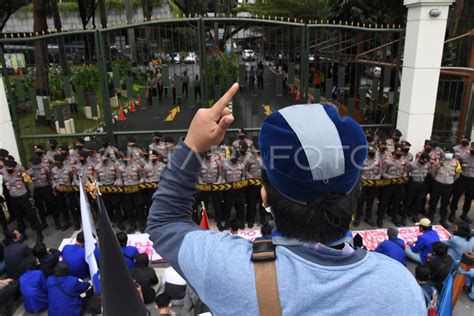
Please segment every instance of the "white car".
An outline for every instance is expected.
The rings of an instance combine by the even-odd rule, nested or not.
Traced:
[[[249,49],[244,49],[242,53],[242,59],[245,60],[255,60],[255,55],[253,50]]]
[[[177,64],[181,63],[181,57],[179,53],[177,53],[173,55],[173,61],[176,65]]]
[[[187,64],[193,64],[197,63],[198,57],[197,59],[197,54],[194,52],[190,52],[185,56],[184,61]]]

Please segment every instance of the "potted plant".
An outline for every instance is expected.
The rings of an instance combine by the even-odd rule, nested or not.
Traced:
[[[50,99],[50,105],[52,110],[59,108],[63,115],[65,121],[70,120],[70,108],[68,102],[65,97],[64,90],[64,83],[60,71],[56,66],[51,66],[48,72],[48,87]]]
[[[83,88],[86,105],[90,107],[97,104],[97,91],[99,87],[99,73],[96,65],[91,64],[89,65],[85,64],[83,65],[77,66],[72,69],[72,81],[75,86],[80,86]]]

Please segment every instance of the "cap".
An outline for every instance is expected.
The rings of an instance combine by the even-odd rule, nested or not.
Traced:
[[[85,142],[84,138],[80,137],[78,138],[77,138],[75,142],[78,143],[84,144]]]
[[[53,145],[57,145],[58,143],[56,139],[54,138],[50,138],[49,140],[49,144]]]
[[[8,150],[1,148],[0,151],[0,157],[5,157],[9,155],[9,154]]]
[[[86,150],[79,150],[78,155],[79,153],[79,156],[86,158],[90,155],[89,154]]]
[[[238,131],[238,133],[241,133],[246,134],[246,130],[243,128],[239,128]]]
[[[43,145],[41,144],[37,144],[39,145],[35,145],[34,148],[35,149],[39,149],[43,151],[45,150]]]
[[[17,166],[17,162],[14,160],[8,160],[4,162],[4,163],[6,167],[15,168]]]
[[[161,133],[159,132],[154,132],[153,135],[153,137],[160,137],[161,139]]]
[[[63,162],[65,158],[64,157],[63,155],[57,154],[58,155],[54,155],[54,160],[57,161]]]
[[[31,156],[29,160],[31,164],[35,165],[39,165],[41,162],[41,158],[36,155],[32,156]]]
[[[404,140],[401,142],[402,146],[412,146],[411,143],[405,140]]]
[[[261,128],[259,139],[262,159],[270,183],[283,195],[292,200],[302,203],[313,201],[325,193],[349,193],[357,183],[360,175],[360,169],[367,156],[367,142],[364,131],[358,123],[348,116],[340,117],[336,108],[327,104],[301,104],[284,108],[267,116]]]
[[[431,227],[431,221],[427,218],[422,218],[419,222],[415,223],[416,226]]]
[[[395,136],[401,137],[402,135],[401,131],[397,129],[395,129],[392,131],[392,135],[397,135]]]
[[[385,139],[379,139],[378,142],[379,146],[380,144],[385,145],[387,144]]]
[[[443,147],[443,151],[452,153],[454,150],[453,151],[453,147],[454,146],[448,145]]]
[[[91,151],[93,150],[97,150],[98,148],[97,144],[94,142],[90,142],[86,144],[85,147],[86,149]]]
[[[133,143],[137,142],[135,141],[137,140],[133,137],[129,137],[127,138],[128,142]]]
[[[68,145],[67,144],[63,144],[59,146],[59,150],[61,150],[68,151],[69,149]]]

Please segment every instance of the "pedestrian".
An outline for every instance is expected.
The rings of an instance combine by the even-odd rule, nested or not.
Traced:
[[[251,67],[248,73],[249,91],[249,92],[253,93],[254,89],[255,81],[256,72],[253,65]]]
[[[165,164],[159,160],[160,154],[155,150],[150,151],[149,160],[144,166],[145,182],[149,184],[154,184],[158,185],[162,173],[165,167]],[[152,202],[153,195],[156,189],[157,188],[148,188],[143,191],[146,200],[147,212],[151,206]]]
[[[264,91],[264,68],[259,66],[257,69],[256,73],[257,79],[257,86],[258,90]],[[262,65],[263,67],[263,64]]]
[[[199,93],[199,97],[202,102],[201,89],[201,82],[198,74],[197,76],[196,74],[194,82],[195,92],[195,99],[197,102],[197,96]]]
[[[46,278],[42,271],[38,269],[38,262],[36,257],[30,256],[23,263],[25,272],[19,277],[20,291],[23,299],[25,311],[29,313],[40,313],[48,308],[48,297],[46,285]]]
[[[42,271],[46,278],[54,274],[54,269],[59,261],[61,254],[60,250],[47,248],[45,244],[41,242],[36,244],[33,248],[32,252],[34,256],[38,259],[39,263],[39,269]]]
[[[408,270],[390,258],[350,247],[351,237],[347,235],[359,191],[360,167],[367,155],[365,134],[359,124],[348,117],[341,119],[334,107],[322,104],[303,104],[286,107],[268,116],[262,126],[259,139],[265,171],[262,175],[262,198],[264,207],[273,213],[275,221],[272,241],[260,241],[256,244],[241,238],[236,238],[225,232],[218,234],[203,230],[191,222],[192,205],[200,168],[199,155],[220,144],[234,119],[227,106],[240,87],[235,83],[212,108],[200,110],[193,119],[185,139],[180,141],[164,172],[149,216],[147,230],[156,250],[185,278],[214,314],[278,314],[283,311],[287,314],[379,314],[382,308],[403,315],[421,315],[427,312],[421,290]],[[375,297],[372,304],[366,304],[367,297]],[[262,266],[258,259],[268,260]],[[351,295],[351,301],[340,300]],[[317,148],[321,155],[310,149]],[[403,292],[398,290],[403,283]],[[392,298],[397,291],[397,300]]]
[[[395,148],[395,144],[398,144],[402,135],[401,131],[397,129],[394,129],[391,134],[391,138],[387,139],[387,150],[392,153],[394,152]]]
[[[414,161],[408,164],[407,167],[408,174],[410,179],[407,187],[406,202],[403,207],[403,216],[412,216],[412,220],[414,223],[419,221],[419,217],[424,210],[423,202],[426,197],[427,191],[426,179],[430,171],[429,156],[428,154],[424,152]]]
[[[183,72],[183,76],[182,93],[183,97],[188,97],[188,91],[189,81],[189,77],[186,70]]]
[[[425,301],[426,307],[429,307],[432,301],[434,294],[435,292],[436,294],[436,289],[433,284],[430,280],[430,268],[427,266],[422,265],[418,265],[415,270],[415,275],[416,279],[422,290]]]
[[[453,192],[450,207],[451,212],[449,217],[449,221],[454,222],[456,219],[455,213],[456,213],[458,207],[458,203],[463,193],[464,195],[464,200],[461,217],[459,218],[469,224],[473,223],[468,214],[471,207],[471,203],[474,197],[474,142],[472,142],[468,148],[470,152],[465,152],[459,155],[458,159],[460,162],[462,171],[459,178],[455,182],[453,186]]]
[[[244,192],[242,188],[235,188],[224,191],[224,201],[225,207],[224,211],[225,223],[225,229],[229,229],[231,221],[232,208],[235,206],[236,214],[235,218],[240,222],[240,229],[245,229],[245,207]],[[223,178],[225,183],[239,182],[245,179],[245,166],[243,161],[239,161],[239,153],[234,151],[229,158],[224,160],[223,167]]]
[[[453,235],[447,240],[442,241],[448,248],[448,255],[452,257],[456,261],[460,260],[465,252],[471,252],[474,248],[474,239],[472,234],[470,225],[467,222],[457,221],[453,227]]]
[[[7,278],[9,278],[17,280],[22,273],[22,264],[25,259],[31,255],[31,249],[24,242],[26,236],[22,234],[17,230],[6,230],[5,233],[5,246],[4,251],[5,271]]]
[[[149,256],[145,253],[140,253],[135,258],[135,267],[130,270],[131,277],[140,285],[142,291],[144,303],[148,304],[152,303],[156,295],[156,292],[154,288],[159,282],[156,274],[154,269],[149,266]]]
[[[62,250],[61,254],[62,260],[68,264],[68,269],[71,275],[78,278],[84,279],[90,277],[89,272],[89,268],[88,264],[85,260],[85,246],[84,235],[82,231],[77,234],[75,244],[65,245]]]
[[[71,226],[69,213],[70,209],[69,210],[70,203],[66,203],[66,199],[70,195],[63,190],[65,186],[71,186],[71,175],[69,167],[65,166],[65,157],[61,154],[54,156],[55,164],[51,171],[53,194],[55,197],[55,203],[58,210],[62,215],[63,219],[63,225],[60,229],[63,231],[67,230]]]
[[[428,255],[428,266],[430,269],[430,279],[433,283],[437,289],[438,293],[441,293],[444,285],[444,281],[450,272],[454,263],[453,258],[447,254],[448,252],[448,247],[442,242],[439,241],[432,243],[432,253]]]

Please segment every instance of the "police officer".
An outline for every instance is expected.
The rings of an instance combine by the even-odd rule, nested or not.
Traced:
[[[54,138],[50,138],[48,142],[50,147],[46,154],[47,157],[50,162],[51,165],[54,164],[54,156],[59,153],[58,148],[57,150],[58,143],[56,139]]]
[[[118,176],[118,168],[115,162],[111,158],[112,153],[108,152],[101,156],[101,162],[95,169],[95,178],[98,182],[99,186],[113,186],[117,184]],[[118,228],[124,231],[125,229],[123,222],[125,219],[123,215],[121,210],[120,195],[117,193],[102,193],[102,197],[107,211],[110,219],[113,223],[118,222]],[[114,157],[116,157],[114,153]]]
[[[37,207],[42,224],[42,228],[48,227],[46,218],[48,214],[52,214],[57,231],[61,228],[59,221],[59,212],[55,205],[53,193],[51,185],[51,177],[50,170],[44,167],[41,163],[41,159],[37,156],[33,156],[29,159],[32,166],[26,173],[31,177],[34,187],[34,198],[36,207]]]
[[[130,137],[126,140],[128,140],[126,153],[128,157],[129,158],[135,162],[139,164],[142,157],[142,150],[136,147],[136,140],[134,137]]]
[[[144,198],[142,192],[138,191],[137,186],[136,189],[131,192],[125,192],[123,195],[123,207],[129,221],[130,225],[127,233],[133,233],[137,229],[136,220],[138,221],[139,229],[143,233],[145,226]],[[119,183],[127,189],[127,187],[136,186],[144,182],[144,179],[141,168],[137,161],[131,158],[133,154],[128,152],[122,157],[122,162],[118,164],[119,174]]]
[[[391,152],[387,150],[387,141],[384,139],[379,139],[377,144],[378,146],[378,151],[376,155],[376,159],[382,163],[382,164],[387,160],[392,158],[392,156]],[[383,170],[380,171],[383,172]]]
[[[363,215],[363,211],[364,203],[366,204],[366,211],[364,221],[371,226],[376,226],[372,218],[372,209],[374,201],[377,195],[378,191],[376,186],[363,186],[360,193],[357,207],[356,216],[354,223],[355,228],[359,226],[361,219]],[[375,146],[369,146],[368,151],[368,156],[363,165],[361,175],[361,179],[369,179],[371,180],[380,179],[381,162],[376,158],[376,150]]]
[[[102,146],[103,146],[99,151],[100,156],[108,155],[108,160],[113,162],[117,160],[116,155],[118,153],[118,149],[115,146],[111,145],[111,143],[110,139],[106,138],[103,138],[102,141]]]
[[[49,168],[50,168],[50,162],[51,162],[48,157],[44,152],[45,152],[44,146],[40,144],[38,144],[34,146],[34,148],[35,154],[41,159],[41,163],[44,167]]]
[[[465,135],[463,135],[461,139],[461,143],[453,147],[455,158],[458,158],[467,155],[469,155],[470,148],[469,146],[470,138]]]
[[[152,143],[149,144],[148,149],[149,151],[153,151],[154,150],[160,154],[163,158],[167,157],[167,152],[165,146],[165,144],[162,139],[161,134],[162,133],[156,132],[154,134],[153,132]]]
[[[94,142],[90,142],[85,145],[85,149],[88,154],[87,161],[87,163],[91,164],[94,166],[100,163],[101,162],[100,155],[97,151],[98,151],[98,145]]]
[[[237,137],[232,144],[232,145],[234,148],[238,148],[240,143],[242,140],[246,142],[248,146],[249,151],[253,153],[255,149],[254,146],[253,141],[250,139],[246,137],[247,133],[244,128],[239,128],[238,130]]]
[[[461,171],[461,167],[458,161],[454,157],[454,151],[451,145],[444,147],[444,157],[435,165],[433,167],[431,172],[434,180],[433,184],[432,193],[430,197],[429,210],[429,217],[432,222],[433,220],[439,199],[441,199],[440,213],[441,217],[440,224],[447,229],[449,225],[446,220],[447,218],[448,206],[454,181],[458,178]]]
[[[426,178],[429,173],[430,165],[429,160],[431,159],[427,153],[423,152],[418,158],[418,159],[412,162],[407,165],[407,171],[410,178],[407,188],[406,199],[403,210],[403,216],[408,216],[412,215],[412,220],[414,223],[419,222],[419,214],[423,212],[424,208],[423,202],[426,197],[427,191]]]
[[[386,211],[391,207],[392,209],[392,222],[397,226],[406,225],[406,219],[402,218],[402,222],[399,221],[401,198],[402,198],[403,186],[402,184],[391,184],[382,188],[380,206],[379,204],[377,223],[379,228],[383,227],[383,222]],[[387,159],[383,164],[384,168],[383,179],[393,179],[402,177],[405,172],[406,162],[402,157],[403,153],[402,148],[400,144],[395,144],[395,150],[391,159]]]
[[[242,189],[233,189],[224,191],[225,219],[225,229],[228,229],[230,226],[230,222],[232,207],[235,206],[236,212],[236,217],[240,223],[240,229],[244,229],[244,224],[245,222],[244,215],[245,210],[244,209],[244,193]],[[245,166],[242,161],[239,161],[239,153],[234,151],[233,151],[229,158],[225,159],[223,165],[223,174],[224,182],[227,183],[237,182],[245,179]]]
[[[55,197],[56,206],[61,213],[63,217],[63,225],[61,229],[63,231],[67,230],[71,226],[70,221],[68,204],[66,202],[67,193],[60,190],[60,186],[71,186],[71,175],[69,167],[65,166],[65,157],[61,154],[54,156],[55,164],[51,171],[52,185],[53,189],[53,193]]]
[[[404,140],[399,144],[401,144],[403,152],[402,159],[406,160],[407,164],[413,162],[414,156],[413,158],[413,154],[410,153],[411,145],[412,144],[405,140]]]
[[[239,161],[244,165],[245,175],[245,179],[261,179],[261,165],[257,160],[254,154],[248,151],[248,146],[246,141],[240,141],[238,150],[239,152]],[[257,207],[260,195],[260,186],[249,185],[244,188],[245,195],[247,208],[246,213],[246,220],[249,228],[252,228],[254,224]]]
[[[9,191],[12,209],[15,214],[17,222],[17,228],[20,233],[24,235],[26,230],[25,219],[29,221],[32,227],[32,229],[36,231],[38,241],[43,241],[43,236],[41,232],[41,226],[37,217],[32,196],[34,193],[34,187],[29,176],[25,173],[23,168],[17,164],[17,162],[13,160],[7,160],[5,163],[6,172],[3,176],[3,180]]]
[[[144,168],[145,180],[146,183],[154,184],[158,184],[160,180],[161,175],[166,165],[160,160],[160,154],[155,150],[149,151],[149,161],[145,164]],[[156,189],[154,188],[149,188],[144,190],[144,192],[147,208],[147,214],[151,206],[153,195]],[[148,217],[148,214],[145,215]]]
[[[84,149],[85,143],[85,142],[84,138],[80,137],[76,139],[74,144],[74,148],[70,153],[71,158],[75,158],[78,159],[79,153],[80,150]]]
[[[199,180],[199,183],[208,184],[217,184],[222,183],[222,160],[217,152],[213,152],[210,150],[206,152],[206,153],[202,162]],[[204,202],[206,209],[208,209],[209,199],[211,199],[215,214],[215,218],[217,226],[220,231],[224,231],[224,226],[222,226],[222,222],[224,219],[224,215],[222,211],[222,207],[221,203],[223,196],[220,191],[199,191],[198,197],[198,201]]]
[[[455,212],[456,212],[459,200],[464,192],[465,196],[462,215],[459,218],[470,224],[472,222],[468,215],[474,195],[474,142],[471,142],[470,147],[467,147],[469,150],[468,154],[461,155],[459,158],[460,162],[461,162],[462,172],[459,179],[456,181],[460,183],[458,188],[452,189],[454,190],[450,208],[451,212],[449,219],[451,222],[455,222]]]
[[[368,146],[372,146],[374,147],[376,146],[375,141],[375,136],[373,132],[369,130],[366,130],[365,132],[368,145]]]
[[[387,144],[387,150],[392,153],[394,152],[395,148],[395,144],[398,144],[402,135],[401,131],[397,129],[395,129],[392,131],[391,138],[390,138],[386,140]]]
[[[168,136],[169,137],[165,137],[164,141],[164,145],[165,151],[163,157],[163,161],[166,165],[168,162],[169,158],[170,158],[175,146],[173,138]]]

